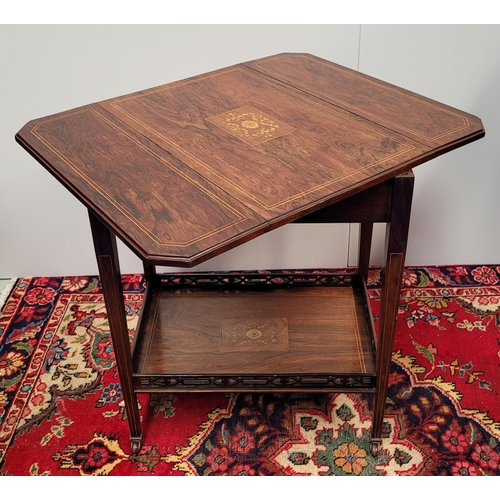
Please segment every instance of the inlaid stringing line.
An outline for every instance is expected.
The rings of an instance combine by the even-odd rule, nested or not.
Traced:
[[[55,154],[75,172],[80,177],[86,182],[127,218],[143,232],[159,245],[164,246],[185,247],[198,242],[204,239],[219,233],[245,220],[247,218],[214,194],[207,190],[203,186],[187,176],[156,153],[139,142],[125,131],[121,129],[91,108],[90,111],[95,115],[128,137],[135,143],[167,165],[178,174],[217,202],[231,211],[238,219],[206,234],[193,239],[185,243],[167,242],[161,242],[154,234],[131,214],[121,205],[116,202],[112,197],[85,174],[70,160],[48,142],[44,138],[37,130],[51,119],[37,124],[31,131],[45,146]],[[80,110],[74,113],[82,113],[89,110]],[[53,120],[61,119],[58,117]]]

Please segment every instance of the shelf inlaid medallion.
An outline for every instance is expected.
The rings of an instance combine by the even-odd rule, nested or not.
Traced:
[[[208,121],[248,144],[255,145],[277,138],[295,131],[296,129],[271,117],[264,113],[252,107],[246,106],[231,111],[207,118]]]
[[[288,338],[288,325],[287,318],[247,318],[241,319],[223,319],[221,331],[220,352],[243,351],[289,351]]]

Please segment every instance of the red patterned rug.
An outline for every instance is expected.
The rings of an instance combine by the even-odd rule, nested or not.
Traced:
[[[371,396],[355,394],[291,395],[176,394],[140,395],[144,445],[139,455],[131,455],[128,430],[99,283],[95,277],[18,279],[0,314],[0,476],[54,475],[200,475],[500,475],[500,265],[406,268],[398,321],[382,447],[379,457],[370,456]],[[133,335],[143,295],[142,275],[123,276],[129,326]],[[379,309],[379,270],[371,270],[369,288],[373,311],[376,317]]]

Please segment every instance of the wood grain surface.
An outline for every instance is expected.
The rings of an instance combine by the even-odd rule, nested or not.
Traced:
[[[482,137],[485,132],[479,118],[308,54],[281,54],[276,56],[234,66],[196,77],[104,101],[29,122],[16,136],[17,140],[148,264],[192,266],[277,227],[299,219],[387,180],[449,150]]]
[[[226,291],[192,289],[179,291],[156,290],[148,304],[140,342],[135,351],[134,372],[142,375],[177,374],[228,374],[361,373],[373,373],[375,368],[369,327],[367,323],[363,297],[350,287],[295,288],[254,291],[250,290]],[[237,337],[232,348],[227,343],[228,330]],[[242,340],[245,336],[252,348],[245,349]],[[286,333],[277,337],[286,322]],[[277,345],[272,343],[274,333]]]

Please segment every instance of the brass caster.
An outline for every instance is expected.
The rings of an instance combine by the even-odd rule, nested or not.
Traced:
[[[376,441],[372,440],[370,446],[370,450],[373,457],[377,457],[379,455],[381,442],[378,440]]]
[[[131,441],[132,454],[134,454],[134,455],[139,453],[141,449],[141,438],[132,438]]]

